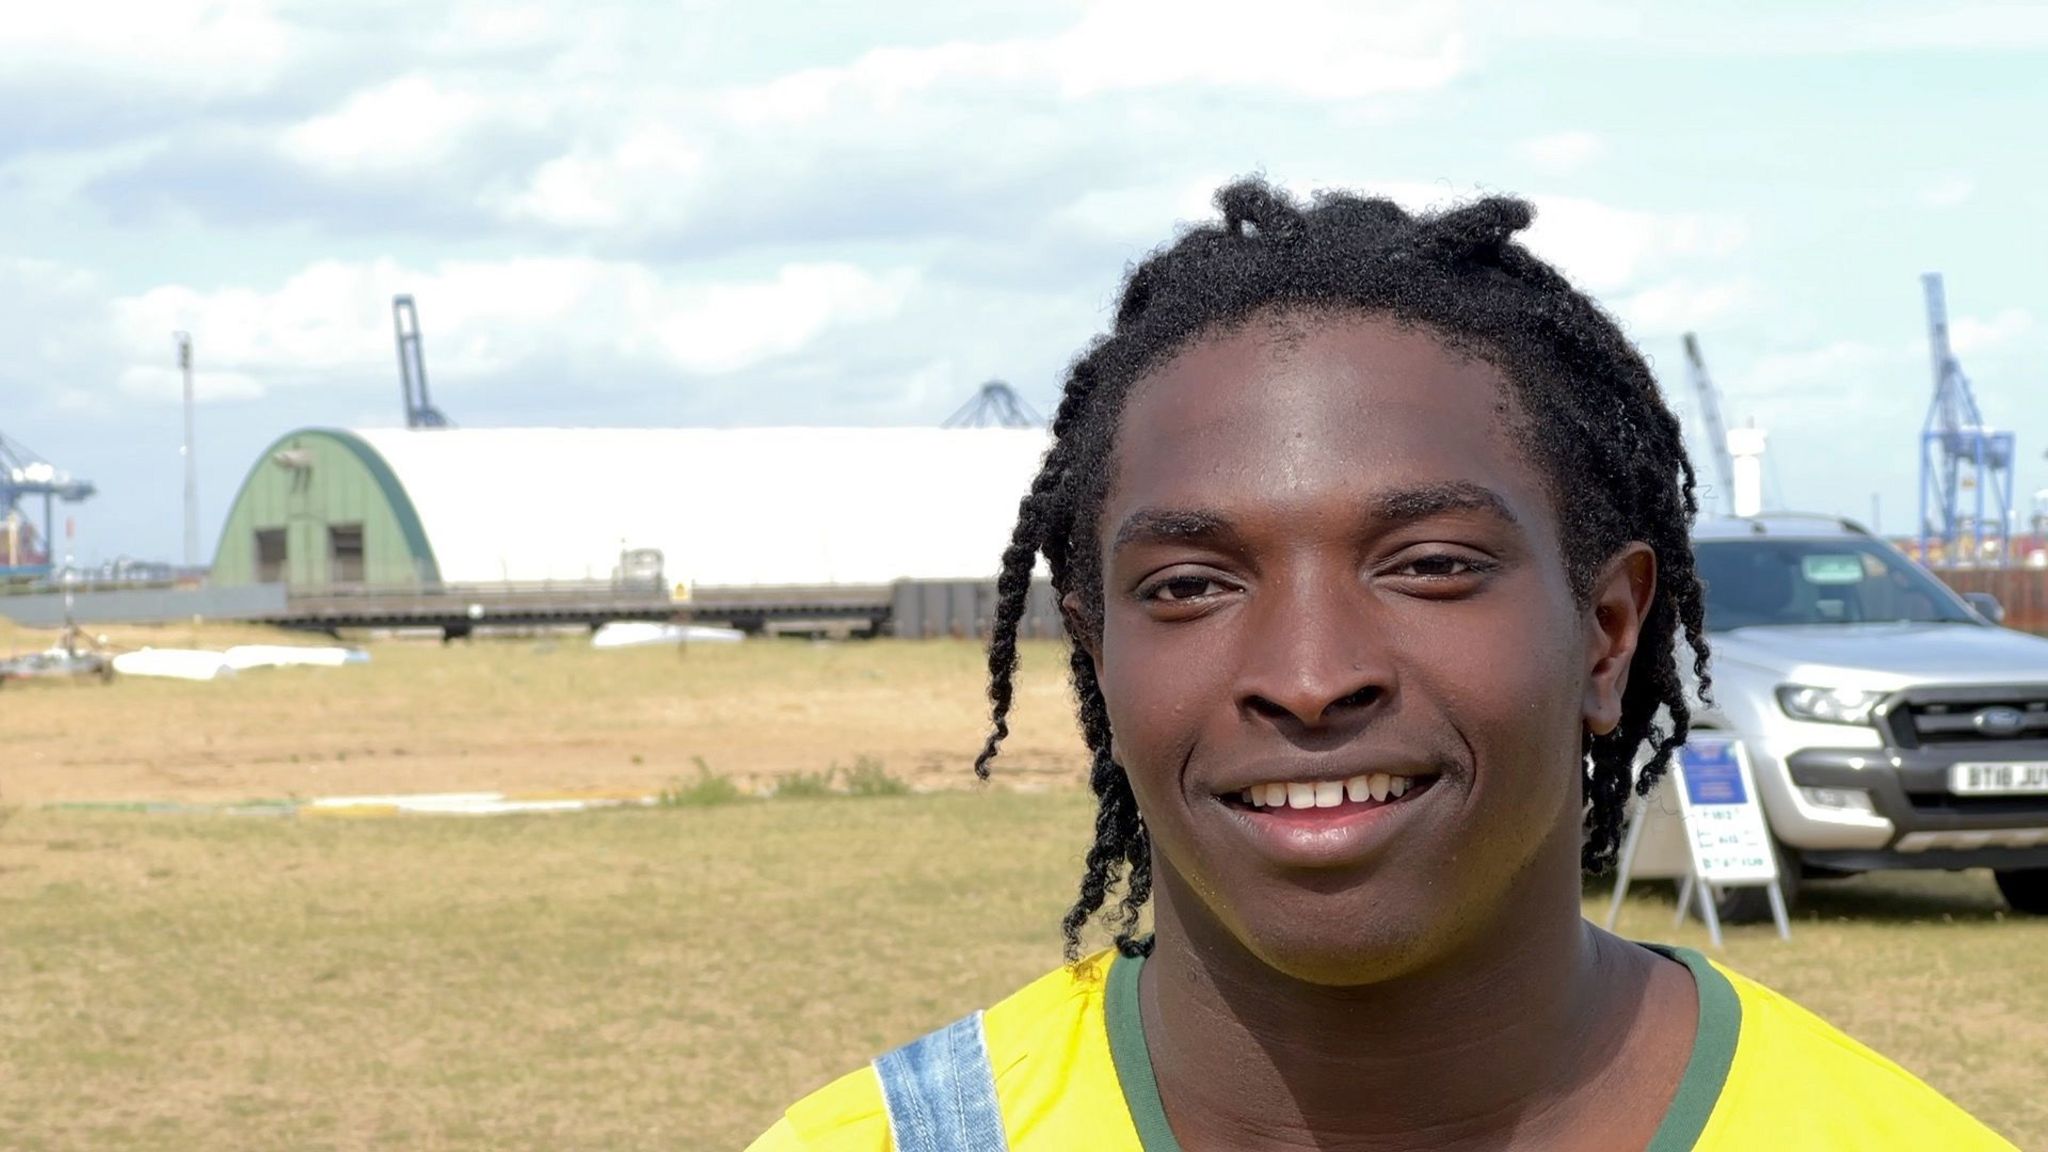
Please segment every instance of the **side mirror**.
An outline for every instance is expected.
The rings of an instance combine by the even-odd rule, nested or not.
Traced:
[[[2005,618],[2005,612],[2000,602],[1994,595],[1984,592],[1966,592],[1962,596],[1978,614],[1993,625],[2002,625]]]

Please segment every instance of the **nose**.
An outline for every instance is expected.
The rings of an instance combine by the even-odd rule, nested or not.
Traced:
[[[1349,728],[1364,721],[1390,698],[1395,687],[1394,660],[1371,610],[1370,592],[1355,572],[1309,573],[1282,583],[1268,583],[1262,595],[1254,598],[1252,627],[1246,629],[1237,696],[1241,713],[1274,725],[1291,736]]]

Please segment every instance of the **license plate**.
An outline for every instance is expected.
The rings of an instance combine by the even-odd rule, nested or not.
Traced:
[[[1958,763],[1950,766],[1950,792],[1959,795],[2048,794],[2048,763]]]

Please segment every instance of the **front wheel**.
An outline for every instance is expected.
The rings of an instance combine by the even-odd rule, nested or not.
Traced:
[[[2001,870],[1995,872],[1997,886],[2013,910],[2024,914],[2048,916],[2048,868]]]

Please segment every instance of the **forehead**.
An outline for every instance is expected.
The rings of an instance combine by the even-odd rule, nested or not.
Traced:
[[[1439,334],[1378,316],[1345,313],[1267,316],[1191,345],[1136,384],[1119,422],[1110,502],[1175,503],[1197,499],[1212,506],[1227,496],[1277,498],[1457,482],[1481,484],[1527,504],[1516,513],[1549,511],[1518,434],[1519,419],[1506,376],[1488,362],[1448,349]]]

